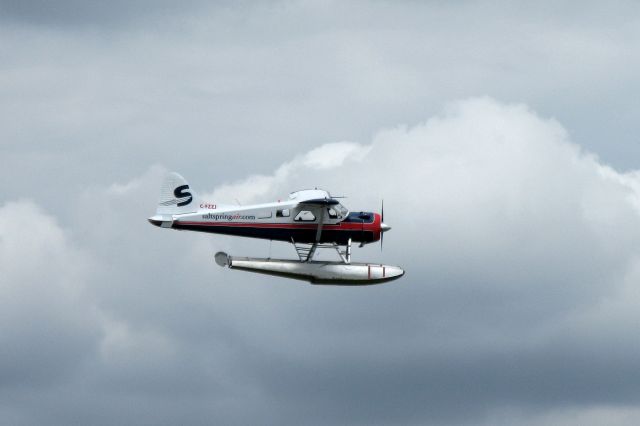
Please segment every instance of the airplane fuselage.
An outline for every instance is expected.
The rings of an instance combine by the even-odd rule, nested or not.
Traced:
[[[314,243],[316,239],[319,223],[322,219],[322,231],[318,242],[325,243],[347,244],[349,240],[358,243],[371,243],[379,240],[382,229],[381,215],[371,212],[349,212],[341,206],[332,206],[312,207],[301,205],[297,202],[279,202],[250,206],[222,206],[206,203],[199,204],[197,211],[168,216],[157,215],[149,219],[152,224],[168,228],[282,241],[301,243]]]

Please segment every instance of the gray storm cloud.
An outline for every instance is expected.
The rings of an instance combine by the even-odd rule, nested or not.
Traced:
[[[2,415],[21,424],[117,423],[188,424],[229,423],[545,424],[554,423],[597,424],[604,418],[620,425],[637,423],[640,392],[640,349],[634,334],[640,319],[637,284],[640,272],[640,178],[637,172],[619,173],[576,145],[559,122],[539,116],[523,104],[505,104],[487,97],[455,102],[421,124],[379,130],[369,143],[342,142],[325,144],[285,162],[272,173],[228,181],[211,170],[209,183],[190,180],[190,170],[180,170],[194,188],[219,203],[270,201],[297,189],[317,186],[348,197],[343,202],[353,210],[376,209],[384,197],[386,220],[393,226],[382,253],[376,245],[354,251],[355,259],[402,264],[408,273],[400,282],[365,288],[320,287],[224,270],[213,264],[212,253],[223,248],[234,254],[266,254],[269,243],[159,230],[148,225],[165,168],[156,166],[127,183],[95,188],[70,197],[74,215],[65,228],[52,217],[56,214],[30,201],[8,202],[0,208],[0,310],[2,314]],[[293,256],[292,248],[279,244],[273,250]]]

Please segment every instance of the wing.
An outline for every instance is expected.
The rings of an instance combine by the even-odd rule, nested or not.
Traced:
[[[297,204],[302,206],[317,207],[331,206],[339,204],[339,200],[332,198],[320,198],[316,199],[313,199],[301,201]]]

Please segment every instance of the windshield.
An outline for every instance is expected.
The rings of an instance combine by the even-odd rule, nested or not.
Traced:
[[[348,216],[349,210],[342,205],[340,204],[338,204],[331,207],[337,212],[339,220],[340,219],[345,218]]]

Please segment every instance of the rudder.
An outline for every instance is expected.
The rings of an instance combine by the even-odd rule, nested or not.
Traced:
[[[160,196],[156,212],[156,214],[180,214],[189,213],[197,211],[197,205],[195,192],[190,189],[189,185],[181,175],[172,171],[166,177],[161,187]]]

